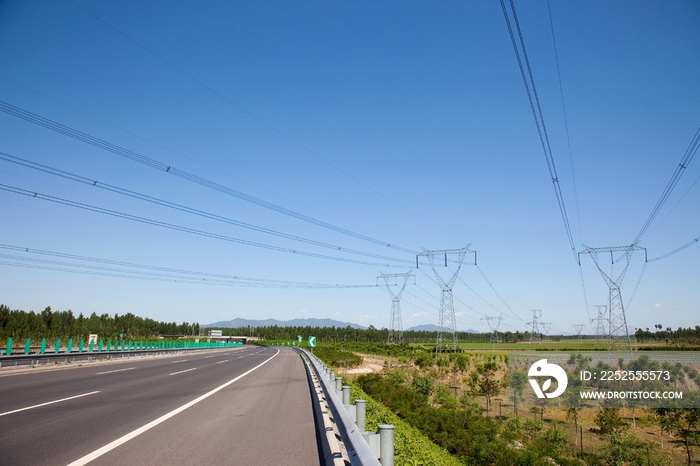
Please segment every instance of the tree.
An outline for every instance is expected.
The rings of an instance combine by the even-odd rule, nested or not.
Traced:
[[[625,433],[613,433],[610,438],[610,443],[601,448],[601,455],[606,463],[611,466],[624,465],[646,465],[653,466],[672,463],[670,458],[664,456],[652,449],[650,444],[642,441],[633,435]]]
[[[516,370],[511,373],[508,382],[509,386],[513,393],[514,412],[517,417],[517,398],[519,397],[522,399],[524,388],[526,387],[528,378],[525,372]]]
[[[599,409],[595,417],[594,422],[599,428],[600,435],[610,435],[618,433],[626,429],[628,426],[621,417],[619,413],[619,408],[614,406],[605,406]]]
[[[478,382],[477,383],[478,392],[486,397],[487,405],[487,412],[490,412],[491,398],[497,395],[501,392],[502,385],[496,378],[496,371],[498,370],[498,366],[493,360],[477,365]]]
[[[680,436],[683,440],[687,458],[687,464],[690,466],[692,462],[692,453],[691,446],[698,443],[700,439],[700,432],[697,430],[700,423],[700,408],[679,408],[675,409],[665,408],[658,408],[654,411],[660,421],[662,428],[675,433]]]

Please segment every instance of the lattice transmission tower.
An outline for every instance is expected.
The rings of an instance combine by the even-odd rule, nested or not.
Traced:
[[[572,326],[576,333],[579,340],[582,339],[582,334],[581,336],[582,331],[585,326],[585,324],[572,324]]]
[[[415,276],[410,272],[397,274],[381,274],[377,277],[377,281],[382,278],[386,287],[392,299],[392,304],[390,318],[390,323],[388,337],[388,344],[403,343],[402,317],[401,319],[400,299],[411,276],[414,277],[415,284]],[[394,280],[393,286],[400,286],[399,291],[395,293],[392,289],[392,285],[389,281],[393,278]],[[403,279],[401,286],[399,279]]]
[[[597,317],[591,320],[591,323],[596,323],[595,345],[597,344],[598,338],[603,338],[607,339],[608,320],[607,313],[607,305],[595,305],[598,311]]]
[[[540,322],[541,327],[542,325],[544,335],[545,337],[545,341],[548,342],[550,341],[550,335],[549,335],[551,327],[552,327],[553,323],[550,323]]]
[[[594,262],[609,288],[608,305],[608,329],[607,336],[609,353],[616,350],[627,350],[632,353],[631,341],[629,335],[621,292],[621,286],[631,261],[634,252],[638,250],[643,250],[645,254],[645,263],[647,260],[647,254],[646,249],[633,245],[628,246],[593,248],[583,245],[586,249],[578,254],[580,266],[580,258],[581,254],[589,254]],[[622,271],[618,273],[617,278],[613,278],[612,265],[610,273],[605,272],[601,267],[598,258],[598,254],[610,254],[611,264],[616,264],[613,255],[616,251],[624,254],[618,261],[624,260]]]
[[[529,344],[532,344],[534,338],[541,343],[541,332],[539,328],[541,323],[537,318],[541,317],[542,311],[538,309],[533,309],[529,310],[533,313],[533,317],[532,321],[526,324],[530,329],[530,340]]]
[[[485,315],[480,321],[487,324],[491,330],[490,342],[492,343],[492,347],[495,346],[495,343],[498,343],[498,329],[500,325],[503,318],[502,313],[497,316],[491,316]]]
[[[438,324],[438,334],[437,339],[436,352],[439,353],[451,346],[454,351],[458,350],[457,340],[455,314],[452,290],[466,255],[474,253],[474,264],[476,264],[476,251],[469,250],[470,244],[465,247],[460,249],[430,250],[423,250],[424,252],[416,256],[416,269],[419,265],[419,256],[427,257],[441,290]],[[436,270],[435,259],[438,255],[440,257],[444,256],[444,263],[446,268],[448,265],[448,256],[457,256],[455,262],[457,265],[449,280],[444,280]],[[452,337],[452,341],[451,345],[444,341],[443,333],[451,331]]]

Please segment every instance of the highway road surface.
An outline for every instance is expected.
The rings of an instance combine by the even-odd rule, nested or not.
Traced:
[[[210,464],[245,465],[320,464],[319,451],[309,388],[303,362],[296,353],[289,349],[247,346],[196,353],[29,369],[9,369],[0,371],[0,465],[120,465],[165,464],[179,465]]]

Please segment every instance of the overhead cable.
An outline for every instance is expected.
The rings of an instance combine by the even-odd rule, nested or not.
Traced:
[[[5,153],[0,151],[0,159],[29,168],[60,177],[86,185],[110,191],[119,194],[195,215],[252,230],[321,247],[358,255],[408,264],[413,264],[412,260],[398,259],[382,255],[374,254],[329,244],[284,233],[199,210],[122,188],[106,183],[41,164]]]
[[[395,264],[385,264],[351,259],[308,252],[261,243],[203,231],[182,226],[171,224],[112,210],[68,200],[2,184],[0,184],[0,190],[6,191],[25,196],[98,213],[132,221],[205,237],[276,251],[316,258],[365,265],[385,267],[399,267]]]
[[[100,272],[126,274],[131,278],[151,277],[161,279],[180,281],[188,280],[194,283],[205,282],[209,284],[228,283],[241,284],[251,286],[261,286],[285,288],[299,287],[304,288],[364,288],[373,287],[377,285],[355,285],[306,282],[258,278],[225,274],[195,271],[126,262],[31,248],[0,244],[0,249],[24,254],[20,256],[0,253],[0,257],[11,260],[20,260],[44,264],[48,267],[66,267],[96,270]],[[50,260],[32,257],[36,255],[81,261],[89,263],[87,264]],[[91,264],[101,264],[96,266]]]
[[[572,233],[561,190],[542,112],[522,33],[513,1],[510,2],[513,17],[519,38],[520,46],[522,50],[522,59],[515,37],[507,9],[504,0],[500,0],[502,9],[521,74],[540,141],[554,189],[560,212],[574,259],[577,260],[577,254]],[[527,68],[527,76],[523,64],[523,59]]]
[[[692,240],[677,248],[667,253],[655,258],[647,260],[648,262],[652,262],[660,260],[675,254],[683,250],[700,242],[700,235]]]
[[[423,218],[366,184],[320,155],[294,139],[276,128],[269,123],[247,110],[191,74],[182,69],[139,42],[77,3],[72,0],[68,0],[73,4],[97,20],[161,61],[173,69],[182,74],[207,90],[233,106],[280,136],[298,147],[354,181],[375,194],[379,196],[429,225],[445,233],[450,234],[438,226]]]
[[[644,234],[649,228],[660,211],[685,171],[688,165],[694,156],[700,146],[700,127],[699,127],[669,181],[650,214],[632,243],[633,244],[638,244]]]
[[[170,174],[205,187],[242,200],[315,225],[369,242],[414,255],[416,251],[363,235],[300,213],[236,190],[172,166],[121,147],[48,119],[0,100],[0,111],[102,149],[128,159],[142,164],[162,172]]]

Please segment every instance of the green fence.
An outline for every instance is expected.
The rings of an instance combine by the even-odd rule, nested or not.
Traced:
[[[95,348],[95,341],[89,341],[87,353],[96,353],[117,351],[126,353],[136,351],[168,349],[166,350],[183,349],[216,348],[242,346],[242,343],[212,342],[200,342],[169,340],[141,340],[137,341],[133,340],[117,339],[114,340],[108,339],[105,346],[104,340],[100,339]],[[81,339],[75,349],[74,345],[74,341],[71,337],[65,347],[61,347],[61,339],[56,339],[54,345],[54,353],[76,354],[81,353],[86,353],[85,340]],[[23,354],[46,354],[47,344],[47,338],[42,338],[40,347],[31,348],[31,339],[27,338],[25,342]],[[14,338],[8,338],[5,348],[0,347],[0,355],[13,355]]]

